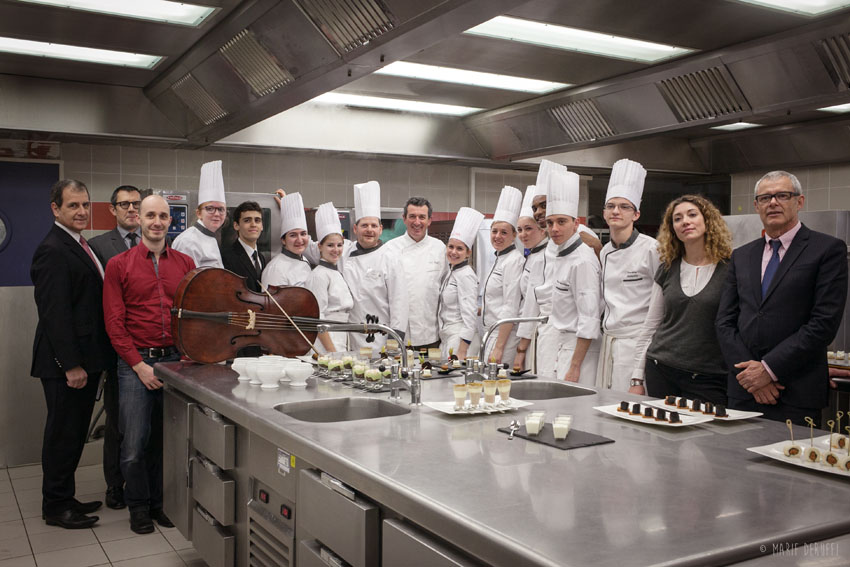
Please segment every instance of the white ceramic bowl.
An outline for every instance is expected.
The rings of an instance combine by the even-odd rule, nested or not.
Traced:
[[[306,387],[307,383],[306,382],[307,378],[314,372],[311,364],[305,363],[299,361],[297,365],[293,364],[287,367],[286,372],[290,379],[290,387]]]
[[[289,367],[304,364],[303,362],[295,358],[286,358],[282,360],[282,364],[285,370],[283,377],[279,380],[282,382],[290,382],[291,379],[288,372]]]
[[[266,389],[275,389],[279,387],[279,380],[282,373],[282,367],[274,362],[269,363],[263,363],[259,364],[256,370],[256,374],[262,383],[261,388]]]
[[[250,379],[250,385],[261,385],[262,383],[259,378],[257,371],[260,366],[265,364],[258,359],[254,359],[246,362],[244,367],[247,375]]]
[[[234,371],[238,373],[238,381],[249,381],[250,379],[246,372],[246,366],[249,361],[256,360],[255,358],[247,357],[239,357],[234,359],[231,367]]]

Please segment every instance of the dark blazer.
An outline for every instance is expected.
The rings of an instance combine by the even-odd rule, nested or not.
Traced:
[[[785,389],[780,392],[780,403],[802,408],[820,409],[828,405],[828,373],[826,351],[829,344],[834,338],[843,316],[848,286],[847,249],[845,242],[831,236],[811,230],[803,225],[791,243],[783,258],[764,298],[761,291],[761,269],[765,240],[761,238],[738,248],[733,253],[716,320],[718,336],[723,354],[729,367],[728,392],[731,406],[733,399],[748,400],[752,397],[737,382],[734,364],[750,360],[765,360]]]
[[[89,375],[96,374],[116,363],[105,328],[102,303],[103,280],[96,266],[80,245],[65,231],[54,225],[34,253],[30,274],[34,285],[34,294],[39,317],[33,347],[31,375],[40,378],[65,378],[65,371],[81,365]]]
[[[253,291],[260,292],[261,289],[259,281],[263,272],[257,273],[252,259],[248,256],[237,237],[230,246],[225,245],[221,247],[221,255],[224,268],[246,278],[247,280],[247,287]],[[259,256],[262,269],[268,264],[268,258],[261,252]]]
[[[90,239],[88,243],[105,269],[107,262],[113,257],[128,250],[126,240],[122,237],[117,228]]]

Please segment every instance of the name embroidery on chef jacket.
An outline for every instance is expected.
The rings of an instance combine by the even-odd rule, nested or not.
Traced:
[[[624,276],[623,281],[624,283],[641,281],[645,278],[637,271],[628,271]]]

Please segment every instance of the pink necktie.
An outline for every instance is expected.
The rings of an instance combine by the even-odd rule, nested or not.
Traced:
[[[88,244],[84,237],[80,236],[80,243],[83,248],[91,259],[93,263],[98,270],[102,277],[103,277],[100,266]]]

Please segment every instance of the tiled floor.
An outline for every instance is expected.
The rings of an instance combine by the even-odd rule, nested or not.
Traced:
[[[40,502],[41,470],[40,465],[6,469],[0,468],[0,567],[84,567],[100,565],[113,565],[117,567],[206,567],[204,561],[175,528],[167,529],[156,526],[155,533],[139,536],[130,530],[128,510],[113,510],[103,507],[95,513],[101,519],[92,529],[68,530],[46,525],[41,518]],[[103,500],[105,489],[101,464],[78,468],[76,477],[77,499],[82,501]]]

